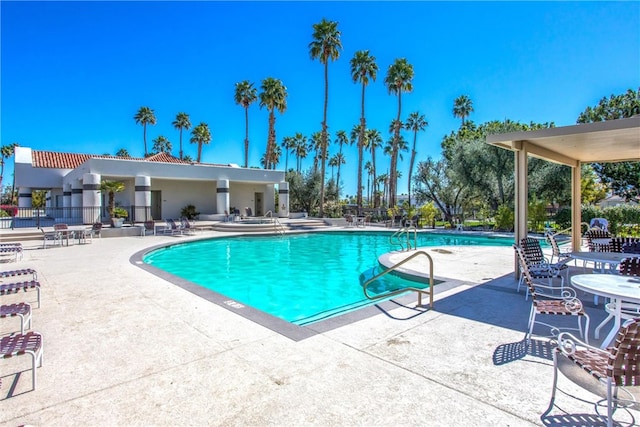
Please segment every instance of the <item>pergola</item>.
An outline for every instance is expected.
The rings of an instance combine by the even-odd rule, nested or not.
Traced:
[[[531,131],[525,131],[491,135],[487,137],[487,143],[502,148],[514,151],[515,165],[515,241],[519,242],[522,238],[527,237],[528,208],[528,155],[571,167],[572,209],[572,247],[578,251],[581,245],[581,233],[574,230],[580,230],[581,218],[581,163],[605,162],[640,161],[640,115],[629,118]]]

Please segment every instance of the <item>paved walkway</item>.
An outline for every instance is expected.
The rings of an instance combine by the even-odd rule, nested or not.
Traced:
[[[42,287],[42,308],[34,310],[34,329],[44,334],[44,366],[37,369],[38,387],[32,392],[28,356],[0,360],[0,424],[9,426],[130,425],[302,426],[307,425],[506,426],[596,424],[594,406],[561,394],[557,403],[574,416],[572,420],[556,409],[549,418],[539,418],[548,405],[552,376],[551,351],[545,339],[536,340],[527,354],[522,342],[530,305],[515,289],[512,248],[448,248],[444,251],[428,248],[435,261],[435,277],[455,286],[444,286],[437,293],[434,310],[415,310],[412,303],[296,342],[152,275],[130,262],[130,257],[144,248],[166,242],[224,235],[216,232],[203,232],[194,237],[151,236],[94,239],[92,244],[41,249],[41,241],[26,241],[23,260],[1,265],[2,270],[31,267],[37,269]],[[597,398],[563,377],[559,378],[562,390],[592,401]],[[4,302],[35,298],[34,292],[2,297]],[[603,317],[601,308],[589,306],[593,326]],[[0,321],[0,333],[5,334],[15,325],[16,319]],[[629,413],[618,411],[620,419],[630,421]],[[630,413],[640,420],[639,411]]]

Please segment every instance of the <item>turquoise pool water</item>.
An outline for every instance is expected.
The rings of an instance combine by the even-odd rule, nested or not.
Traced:
[[[371,277],[378,272],[378,256],[396,249],[389,242],[390,233],[370,232],[322,232],[306,234],[294,234],[282,236],[247,236],[212,239],[174,245],[151,252],[144,257],[144,262],[223,295],[229,298],[299,325],[307,324],[371,304],[364,296],[361,285],[361,279]],[[425,233],[418,236],[418,246],[476,245],[487,246],[509,246],[513,244],[513,239],[454,234],[431,234]],[[387,274],[383,281],[374,282],[369,288],[376,294],[408,285],[416,286],[416,282],[410,282]]]

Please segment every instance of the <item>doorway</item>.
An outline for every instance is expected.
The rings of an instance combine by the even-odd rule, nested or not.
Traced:
[[[154,220],[158,220],[162,219],[161,203],[162,199],[160,190],[151,190],[151,201],[150,199],[151,207],[151,216]]]
[[[255,215],[258,216],[262,216],[264,215],[263,208],[263,193],[261,192],[256,192],[255,194],[254,192],[255,208]]]

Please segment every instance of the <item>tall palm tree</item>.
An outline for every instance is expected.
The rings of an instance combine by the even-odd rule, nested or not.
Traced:
[[[153,140],[154,145],[153,146],[153,152],[155,153],[159,153],[164,152],[170,154],[172,149],[172,145],[171,143],[166,137],[162,136],[158,136],[157,138]]]
[[[207,124],[202,122],[194,128],[192,132],[192,136],[190,140],[191,143],[198,143],[197,163],[200,163],[201,161],[202,146],[210,143],[212,137],[211,133]]]
[[[397,160],[398,154],[397,147],[400,137],[400,130],[402,126],[401,118],[402,92],[410,92],[413,90],[412,81],[414,74],[413,66],[404,58],[398,58],[389,66],[385,79],[385,83],[389,93],[397,95],[398,99],[398,107],[396,119],[394,123],[395,125],[391,158],[390,174],[389,179],[389,197],[390,207],[396,206],[397,180]]]
[[[374,195],[377,191],[378,187],[377,188],[378,182],[376,178],[376,150],[381,147],[383,141],[379,131],[375,129],[368,129],[367,132],[366,138],[371,155],[372,175],[372,182]],[[374,198],[374,207],[378,207],[379,203],[378,198]]]
[[[172,124],[175,128],[179,130],[180,136],[179,156],[180,160],[183,160],[183,154],[182,135],[183,129],[188,131],[191,127],[190,119],[188,114],[183,112],[179,112],[176,117]]]
[[[368,207],[372,207],[372,202],[371,181],[372,169],[373,167],[371,161],[367,161],[364,166],[364,168],[367,172],[367,191]]]
[[[337,193],[337,199],[340,200],[340,178],[341,164],[345,164],[346,160],[343,155],[342,150],[343,145],[349,144],[349,140],[345,131],[343,130],[338,130],[336,133],[336,137],[335,141],[339,146],[339,154],[343,161],[343,162],[338,164],[337,171],[337,185],[336,189]]]
[[[245,139],[244,143],[245,147],[245,159],[244,168],[248,167],[249,136],[248,111],[250,104],[257,100],[257,90],[252,83],[247,80],[235,84],[235,95],[234,99],[236,104],[241,105],[245,110]]]
[[[146,132],[147,124],[154,125],[156,124],[156,118],[153,110],[148,107],[144,106],[137,111],[134,117],[136,124],[143,124],[144,152],[144,156],[147,157],[148,155],[146,137]]]
[[[369,82],[369,79],[375,81],[377,74],[378,68],[375,57],[369,54],[368,50],[356,51],[350,63],[352,79],[354,83],[360,82],[362,84],[361,99],[361,112],[359,133],[358,140],[358,166],[357,183],[358,187],[357,198],[357,202],[358,208],[362,208],[362,170],[364,143],[366,129],[365,106],[365,89]]]
[[[404,127],[408,130],[413,131],[414,135],[409,168],[408,181],[408,200],[409,208],[411,205],[411,190],[412,172],[417,152],[416,151],[417,133],[420,131],[424,131],[428,123],[426,120],[424,115],[419,114],[419,112],[412,112],[409,116]]]
[[[295,146],[294,151],[297,159],[296,164],[296,170],[299,174],[301,172],[302,160],[307,157],[308,153],[308,149],[307,138],[301,133],[296,133],[294,137],[294,144]]]
[[[9,158],[14,155],[15,147],[19,145],[15,142],[8,145],[5,145],[0,148],[0,193],[2,190],[2,185],[4,170],[5,163],[5,159]]]
[[[266,107],[269,113],[269,126],[266,151],[265,152],[265,169],[269,169],[272,161],[272,154],[276,145],[275,120],[275,110],[278,110],[281,114],[285,112],[287,107],[287,90],[281,80],[269,77],[262,81],[261,92],[259,95],[260,102],[259,103],[260,107]]]
[[[337,171],[336,182],[337,189],[339,189],[340,185],[340,171],[341,165],[346,164],[346,160],[343,153],[339,152],[338,152],[329,160],[330,166],[335,167],[333,166],[337,167]],[[332,180],[333,178],[333,169],[332,171]]]
[[[453,112],[454,117],[458,117],[461,118],[461,127],[463,127],[465,123],[465,118],[469,116],[474,110],[472,100],[466,95],[462,95],[455,99],[454,103]]]
[[[285,150],[285,172],[288,171],[288,159],[289,153],[293,151],[295,148],[295,138],[290,136],[287,136],[283,138],[281,145]]]
[[[321,131],[317,132],[314,132],[311,136],[309,144],[309,150],[315,152],[313,166],[313,170],[316,171],[318,170],[318,164],[322,156],[323,136],[322,132]]]
[[[329,60],[335,60],[339,58],[342,47],[340,38],[341,34],[337,27],[338,23],[334,21],[329,21],[323,18],[321,22],[313,25],[312,41],[309,45],[311,59],[318,59],[324,66],[324,78],[325,84],[323,113],[322,130],[322,159],[319,216],[323,218],[324,214],[323,210],[325,197],[325,168],[326,152],[328,144],[327,125],[328,91],[328,64]]]

